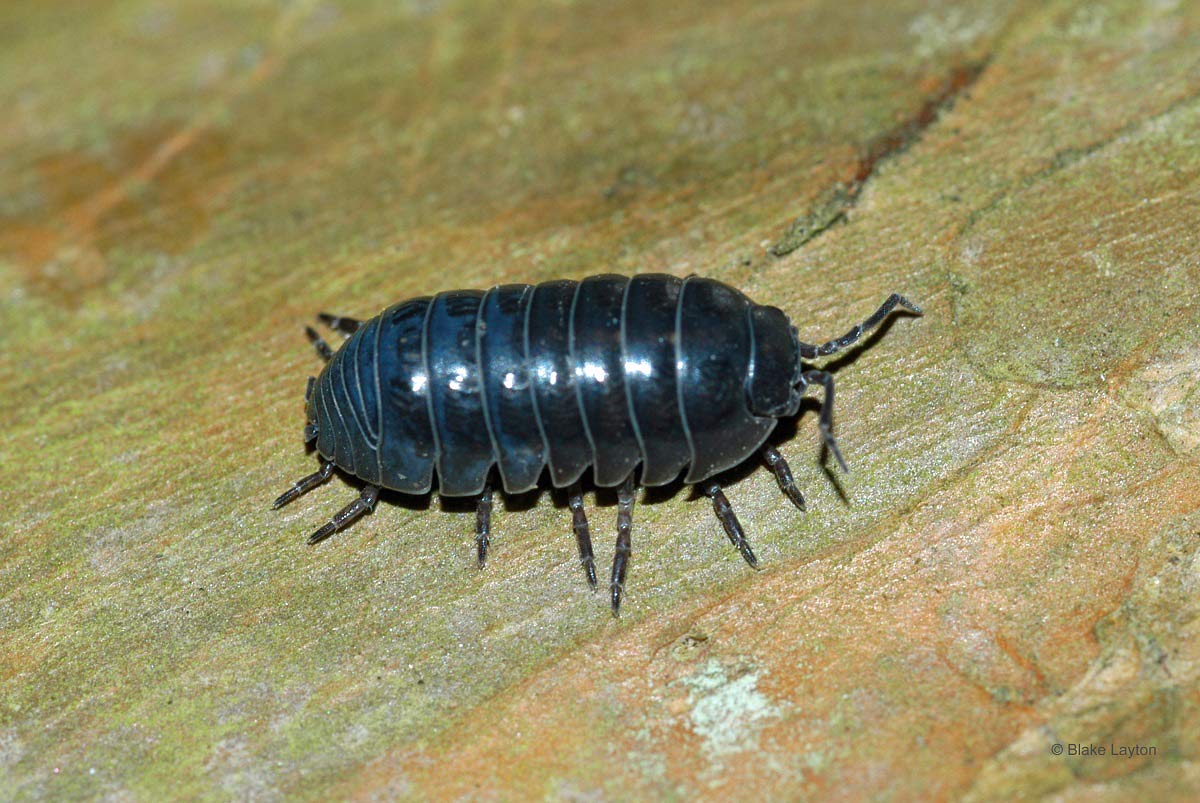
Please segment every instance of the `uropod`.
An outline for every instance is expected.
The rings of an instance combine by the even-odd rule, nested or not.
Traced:
[[[897,307],[919,315],[921,310],[898,293],[891,295],[874,314],[842,336],[817,346],[805,343],[782,310],[754,303],[739,291],[714,279],[647,274],[628,277],[613,275],[447,292],[403,301],[364,321],[322,313],[318,319],[349,338],[335,353],[310,326],[306,331],[326,365],[307,385],[305,443],[314,443],[322,465],[277,498],[277,509],[329,479],[336,467],[366,483],[359,497],[308,538],[309,544],[321,541],[373,509],[382,488],[420,496],[436,493],[477,499],[475,535],[480,566],[486,561],[496,474],[505,493],[532,491],[545,470],[553,487],[566,489],[578,551],[589,585],[597,585],[589,525],[582,503],[581,475],[590,467],[596,487],[617,487],[617,539],[609,586],[613,613],[619,612],[630,549],[635,487],[663,485],[680,477],[708,496],[728,537],[751,567],[758,562],[716,476],[759,453],[792,503],[803,511],[804,501],[784,457],[766,440],[780,419],[794,417],[810,384],[823,388],[818,424],[822,438],[843,471],[848,470],[832,433],[834,379],[828,372],[806,366],[805,361],[834,354],[879,325]]]

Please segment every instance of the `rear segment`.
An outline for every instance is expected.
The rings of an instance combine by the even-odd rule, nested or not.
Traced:
[[[371,483],[379,483],[381,479],[378,451],[379,441],[379,409],[375,369],[375,321],[359,329],[332,358],[316,381],[309,401],[310,419],[318,423],[317,450],[328,459],[334,460],[337,465]]]

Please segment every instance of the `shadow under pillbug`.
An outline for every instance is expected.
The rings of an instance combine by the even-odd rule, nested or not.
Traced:
[[[419,496],[437,491],[440,495],[477,497],[476,535],[478,562],[484,564],[489,543],[494,466],[507,493],[533,490],[545,468],[554,487],[567,488],[579,555],[591,587],[596,588],[595,565],[579,479],[590,466],[596,486],[618,488],[617,541],[610,582],[612,610],[618,613],[630,549],[636,469],[640,486],[664,485],[680,475],[709,497],[728,537],[752,568],[758,562],[716,477],[759,451],[785,494],[802,511],[805,504],[783,456],[766,441],[779,419],[796,416],[808,385],[824,388],[818,423],[824,442],[844,471],[848,470],[831,432],[834,382],[829,372],[806,367],[803,361],[835,354],[880,324],[897,306],[919,316],[920,308],[893,293],[874,314],[839,338],[817,345],[804,344],[782,310],[753,303],[741,292],[713,279],[650,274],[634,276],[598,275],[581,280],[498,286],[486,291],[454,291],[400,302],[366,322],[322,313],[318,319],[349,338],[336,354],[310,326],[306,332],[327,365],[307,386],[305,443],[315,442],[321,469],[297,482],[273,503],[278,509],[330,478],[336,466],[366,482],[360,496],[309,537],[309,544],[323,540],[374,508],[381,487]]]

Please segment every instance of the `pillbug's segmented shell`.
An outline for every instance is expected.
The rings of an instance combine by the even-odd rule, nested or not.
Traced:
[[[485,558],[489,534],[493,469],[506,493],[534,489],[544,469],[555,487],[569,487],[580,553],[594,585],[590,541],[577,483],[590,466],[596,486],[619,487],[618,548],[612,583],[613,608],[618,608],[627,552],[636,471],[641,485],[661,485],[677,479],[704,487],[732,541],[753,565],[754,557],[714,476],[746,460],[760,448],[789,498],[804,506],[781,455],[765,443],[778,419],[795,415],[808,383],[825,387],[820,427],[832,454],[842,462],[830,430],[833,382],[828,372],[805,369],[802,360],[834,353],[880,322],[897,305],[919,315],[919,310],[900,296],[892,296],[876,314],[843,337],[820,346],[803,344],[783,311],[754,303],[739,291],[712,279],[651,274],[632,277],[601,275],[582,280],[496,286],[487,291],[454,291],[400,302],[366,322],[322,314],[321,319],[350,337],[336,354],[310,329],[309,334],[328,363],[308,392],[306,437],[324,460],[321,471],[299,482],[276,502],[279,507],[329,477],[334,465],[368,483],[361,497],[311,537],[319,541],[373,507],[379,488],[426,495],[435,485],[442,496],[479,496],[477,527],[480,562]]]

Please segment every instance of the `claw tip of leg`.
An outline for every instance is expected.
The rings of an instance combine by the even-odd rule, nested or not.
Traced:
[[[622,591],[620,586],[615,584],[610,587],[612,612],[614,617],[619,617],[619,613],[621,602]]]
[[[849,474],[849,468],[834,440],[831,438],[826,442],[835,459],[843,473]]]

